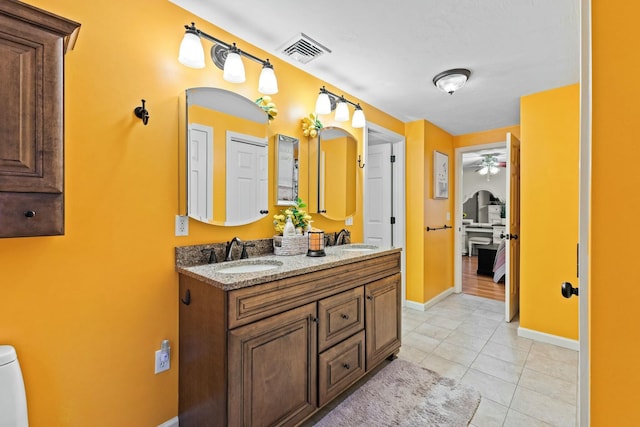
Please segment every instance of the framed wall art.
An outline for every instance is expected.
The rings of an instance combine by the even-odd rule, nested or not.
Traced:
[[[433,180],[434,184],[433,197],[435,199],[448,199],[449,195],[449,162],[448,155],[434,150],[433,169],[434,173]]]

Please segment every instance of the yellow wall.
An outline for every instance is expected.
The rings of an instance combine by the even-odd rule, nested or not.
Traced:
[[[237,235],[243,239],[264,238],[274,234],[270,217],[248,226],[224,228],[189,221],[189,237],[174,237],[174,218],[183,189],[178,188],[178,98],[186,87],[215,86],[233,90],[252,99],[257,98],[258,64],[246,61],[247,84],[233,85],[222,81],[222,73],[209,60],[205,70],[195,70],[182,66],[176,59],[185,24],[194,21],[203,30],[224,40],[235,41],[248,51],[262,57],[267,56],[168,2],[114,0],[107,2],[85,2],[74,0],[29,0],[31,4],[82,23],[76,48],[66,55],[65,130],[66,235],[54,237],[0,239],[1,278],[0,283],[0,343],[15,345],[23,368],[31,427],[84,426],[155,426],[177,415],[178,371],[178,290],[174,262],[174,246],[223,241]],[[300,119],[313,109],[318,89],[324,83],[272,57],[280,82],[280,93],[273,96],[280,112],[278,118],[269,124],[269,141],[277,133],[301,137]],[[153,375],[153,359],[162,339],[169,339],[174,351],[169,372]],[[361,103],[369,120],[402,134],[404,124],[344,93],[351,100]],[[132,113],[143,97],[151,116],[147,127]],[[314,224],[330,232],[343,228],[343,223],[318,219]],[[361,204],[354,228],[361,227]]]
[[[640,34],[637,18],[640,14],[640,3],[620,0],[592,1],[593,38],[592,185],[591,214],[590,308],[591,426],[637,426],[637,408],[640,401],[640,370],[637,365],[640,360],[640,323],[638,319],[638,306],[640,302],[637,247],[640,233],[634,223],[640,208],[638,164],[640,149],[635,132],[640,114],[640,84],[636,78],[624,78],[622,84],[616,85],[622,75],[635,76],[640,70],[640,57],[635,46]]]
[[[452,229],[426,232],[426,227],[440,227],[453,224],[453,220],[446,220],[447,212],[453,217],[453,206],[455,182],[452,170],[454,166],[453,137],[438,127],[426,121],[417,121],[406,124],[406,173],[407,227],[407,300],[419,303],[427,302],[453,286],[453,238],[454,234]],[[433,158],[435,149],[449,156],[449,199],[433,199]]]
[[[511,133],[520,139],[520,126],[516,125],[506,127],[488,130],[462,135],[453,136],[454,147],[458,148],[493,143],[506,141],[506,134]]]
[[[565,281],[578,285],[576,267],[576,245],[578,240],[579,142],[579,85],[576,84],[521,97],[521,203],[520,254],[520,327],[571,339],[578,339],[578,298],[566,299],[561,296],[560,285]]]

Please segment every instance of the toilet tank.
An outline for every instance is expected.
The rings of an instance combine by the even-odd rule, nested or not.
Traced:
[[[23,379],[20,367],[14,347],[7,345],[0,345],[0,427],[28,427],[28,423],[26,397]]]

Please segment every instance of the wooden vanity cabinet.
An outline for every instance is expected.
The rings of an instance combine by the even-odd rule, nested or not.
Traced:
[[[190,294],[189,304],[180,303],[179,382],[179,415],[181,427],[198,426],[292,426],[300,423],[345,390],[383,360],[397,352],[400,346],[400,254],[396,252],[249,287],[226,291],[185,274],[180,274],[180,295]]]
[[[0,237],[55,235],[64,234],[64,146],[64,55],[68,49],[72,49],[76,39],[80,24],[58,16],[18,1],[4,0],[0,3],[0,55],[2,62],[0,69],[0,149]]]

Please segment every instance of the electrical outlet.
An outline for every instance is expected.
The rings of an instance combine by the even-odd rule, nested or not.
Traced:
[[[175,235],[178,236],[188,236],[188,216],[176,215],[175,220]]]
[[[155,351],[155,374],[166,371],[166,370],[170,369],[170,348],[168,340],[163,340],[160,350]]]
[[[345,224],[346,226],[350,226],[353,225],[353,218],[354,217],[350,216],[345,219]]]

